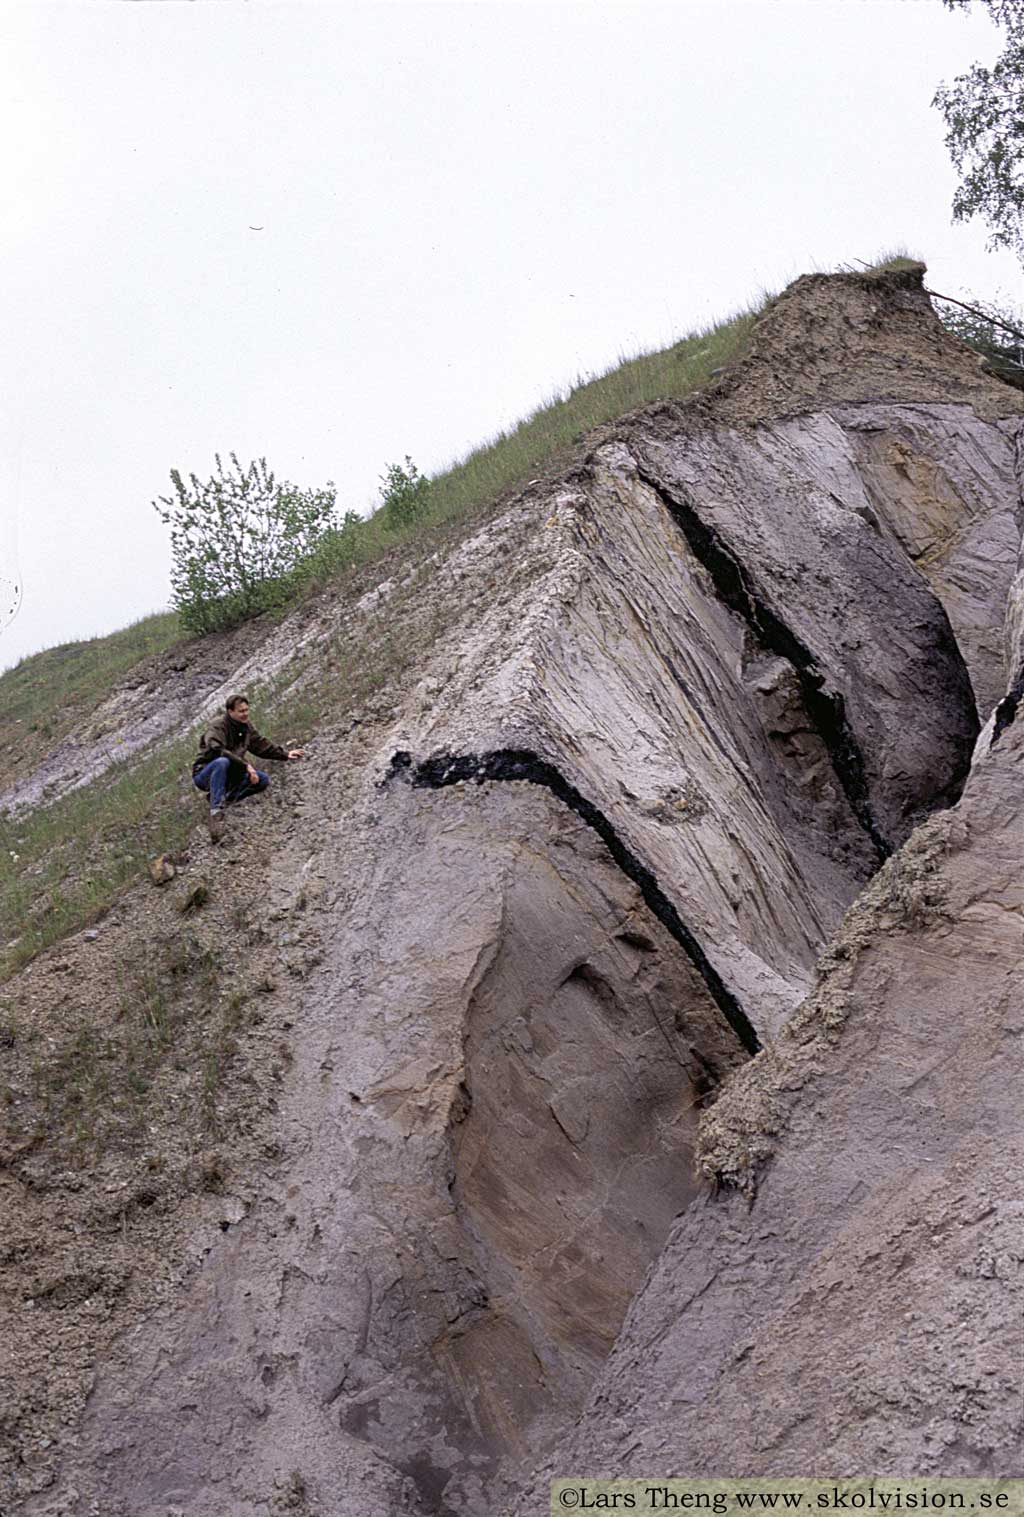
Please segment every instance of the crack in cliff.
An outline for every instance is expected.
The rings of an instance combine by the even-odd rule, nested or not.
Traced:
[[[995,722],[990,747],[995,747],[1005,730],[1014,723],[1019,705],[1024,695],[1024,663],[1020,663],[1014,680],[994,710]],[[1024,531],[1024,423],[1017,430],[1014,445],[1014,472],[1019,494],[1019,508],[1017,514],[1018,531]]]
[[[753,1055],[761,1049],[760,1041],[745,1011],[718,974],[699,943],[659,885],[652,871],[626,846],[609,819],[552,765],[528,749],[502,749],[483,754],[442,754],[415,765],[410,753],[401,749],[394,754],[382,784],[405,773],[415,788],[439,789],[466,782],[476,783],[525,781],[548,789],[555,797],[577,814],[601,839],[618,867],[637,885],[646,904],[687,955],[704,982],[713,1000],[745,1049]]]
[[[871,807],[863,755],[846,717],[843,695],[824,689],[825,678],[811,651],[756,592],[740,562],[687,500],[677,498],[648,471],[637,463],[637,476],[655,495],[680,530],[694,555],[710,575],[719,599],[746,623],[767,650],[788,660],[795,672],[806,711],[828,754],[837,779],[856,820],[873,843],[880,863],[891,856],[893,845],[880,828]]]
[[[1022,667],[1015,680],[1003,698],[995,708],[995,722],[990,747],[995,748],[1004,731],[1015,722],[1018,708],[1024,693],[1024,667]]]

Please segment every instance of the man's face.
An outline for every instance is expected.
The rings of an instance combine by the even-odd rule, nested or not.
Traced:
[[[248,722],[249,706],[247,702],[243,701],[238,703],[228,711],[231,718],[241,723]]]

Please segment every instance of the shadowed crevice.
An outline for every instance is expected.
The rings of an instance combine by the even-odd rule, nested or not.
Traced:
[[[766,649],[790,662],[796,674],[805,709],[831,760],[832,768],[856,819],[873,844],[880,863],[893,852],[893,844],[882,831],[872,811],[862,753],[846,717],[842,694],[824,689],[824,677],[809,649],[757,594],[741,564],[708,525],[700,519],[692,503],[669,493],[649,472],[638,466],[638,477],[654,493],[683,534],[691,551],[710,575],[721,602],[745,621]]]
[[[1018,707],[1024,692],[1024,667],[1022,667],[1010,688],[995,709],[995,723],[990,746],[995,747],[1005,730],[1015,722]]]

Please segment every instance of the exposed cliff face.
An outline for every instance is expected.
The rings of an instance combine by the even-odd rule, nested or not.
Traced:
[[[741,1448],[740,1473],[779,1476],[826,1467],[832,1475],[994,1475],[1019,1467],[1024,1450],[1019,1371],[1024,1213],[1017,1176],[1021,1157],[1022,1021],[1022,733],[1015,725],[972,775],[960,805],[921,827],[854,906],[825,959],[812,997],[770,1054],[750,1064],[712,1112],[702,1139],[702,1167],[746,1189],[696,1201],[679,1219],[601,1374],[581,1423],[551,1457],[543,1473],[653,1469],[705,1476],[720,1473],[724,1448]],[[530,1513],[545,1490],[542,1478],[512,1509]]]
[[[693,405],[654,407],[602,432],[565,477],[536,485],[429,571],[416,614],[446,608],[419,666],[357,730],[326,720],[308,769],[285,778],[303,813],[238,813],[234,855],[211,862],[210,930],[230,933],[232,891],[257,856],[273,871],[269,897],[248,903],[254,957],[280,976],[273,1016],[292,1032],[291,1066],[232,1153],[231,1204],[177,1193],[145,1244],[161,1262],[159,1299],[136,1279],[95,1322],[87,1296],[45,1332],[12,1328],[20,1384],[55,1362],[37,1413],[54,1442],[44,1457],[31,1448],[28,1399],[13,1422],[24,1460],[9,1475],[34,1512],[476,1512],[498,1478],[527,1487],[516,1509],[536,1510],[547,1471],[809,1472],[825,1447],[832,1468],[979,1473],[1006,1461],[1014,1434],[1009,1352],[1020,1208],[1005,1177],[1019,1085],[1014,1026],[1019,724],[991,717],[1021,669],[1019,440],[1024,398],[991,380],[940,330],[914,275],[800,280],[763,319],[751,358]],[[58,1188],[35,1196],[46,1147],[8,1157],[12,1206],[27,1236],[79,1204]],[[165,904],[129,899],[100,945],[71,947],[101,982]],[[950,1359],[944,1325],[969,1311],[988,1325]],[[917,1315],[901,1327],[885,1315],[910,1281]],[[360,610],[364,622],[403,615],[387,592]],[[26,999],[55,983],[46,959],[20,985]],[[872,1410],[883,1381],[896,1405],[889,1436]],[[262,1093],[259,1047],[246,1067]]]

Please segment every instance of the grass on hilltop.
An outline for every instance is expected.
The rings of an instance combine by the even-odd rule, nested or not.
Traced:
[[[581,380],[566,393],[553,397],[510,430],[503,431],[432,479],[426,520],[454,517],[526,481],[535,470],[548,469],[597,427],[654,401],[690,396],[707,384],[714,370],[734,362],[744,352],[752,326],[765,305],[763,301],[727,321],[695,333],[666,348],[625,358],[600,376]]]
[[[842,264],[829,272],[857,274],[862,277],[876,277],[895,272],[908,272],[923,265],[926,260],[911,254],[904,248],[895,248],[881,251],[875,260],[869,265],[860,260]]]
[[[110,635],[66,643],[22,659],[16,666],[0,675],[0,773],[11,767],[15,755],[22,771],[68,737],[110,692],[117,682],[143,659],[173,647],[183,639],[178,616],[174,610],[152,614]]]
[[[628,357],[602,375],[580,381],[566,393],[554,396],[511,429],[499,433],[431,478],[428,508],[409,525],[396,526],[379,513],[346,535],[339,551],[311,562],[296,583],[296,598],[322,586],[325,580],[381,558],[390,548],[482,509],[541,469],[554,468],[591,429],[654,400],[687,396],[707,382],[712,371],[740,355],[759,306],[659,351]],[[185,640],[176,612],[163,611],[109,636],[70,643],[28,657],[0,676],[0,756],[15,743],[47,752],[71,730],[80,714],[96,705],[126,672],[145,657],[171,649]]]
[[[160,744],[48,807],[0,820],[0,980],[10,975],[45,947],[101,915],[126,885],[137,881],[154,854],[181,850],[198,817],[189,775],[192,739]],[[493,507],[508,492],[562,465],[593,429],[654,401],[691,396],[708,383],[714,371],[743,357],[754,323],[772,297],[767,296],[739,315],[657,351],[636,355],[550,399],[511,429],[498,434],[430,479],[426,508],[411,522],[398,526],[381,511],[345,535],[344,553],[310,564],[307,578],[296,585],[296,599],[390,556],[405,559],[410,549],[428,553],[450,530]],[[67,644],[27,658],[0,678],[0,762],[5,747],[44,754],[72,730],[130,669],[146,656],[168,651],[184,641],[177,614],[165,611],[105,638]],[[373,647],[325,650],[326,675],[295,704],[265,692],[260,703],[271,726],[315,730],[317,700],[342,687],[354,703],[416,657],[416,650],[390,648],[378,640]],[[911,267],[915,261],[900,251],[883,254],[869,275]]]

